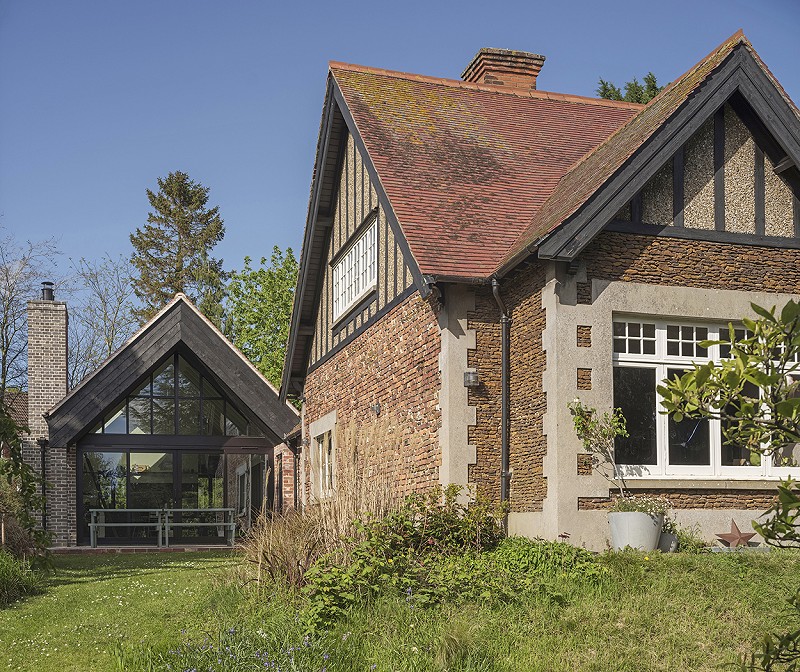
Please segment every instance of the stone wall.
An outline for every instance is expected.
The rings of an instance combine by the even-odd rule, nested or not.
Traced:
[[[663,285],[765,292],[800,293],[800,250],[726,244],[604,232],[581,255],[589,280],[619,281]],[[727,318],[736,320],[736,314]]]
[[[335,412],[337,434],[349,428],[372,425],[378,418],[391,424],[393,437],[386,447],[388,468],[398,493],[424,490],[438,485],[441,458],[438,435],[441,421],[439,402],[440,379],[439,360],[441,346],[437,315],[439,308],[435,300],[424,300],[416,293],[403,301],[332,357],[309,372],[305,383],[303,425],[304,446],[303,450],[304,496],[308,501],[310,495],[312,437],[310,425]],[[336,451],[341,452],[344,448],[337,444]]]
[[[763,512],[773,504],[776,498],[775,490],[769,491],[754,489],[746,489],[734,491],[727,489],[716,489],[702,488],[687,490],[679,490],[664,488],[630,488],[631,492],[637,495],[646,495],[666,498],[670,503],[673,509],[721,509],[750,510]],[[611,495],[607,497],[578,497],[578,510],[608,510],[613,500]]]
[[[541,264],[525,267],[502,282],[501,295],[511,316],[509,402],[510,410],[509,463],[511,474],[509,493],[512,511],[540,511],[547,492],[547,481],[544,474],[544,460],[547,450],[547,441],[542,424],[547,398],[541,383],[547,357],[541,340],[546,318],[540,293],[545,282],[545,267]],[[500,423],[501,419],[501,353],[500,310],[489,287],[476,290],[475,310],[469,314],[469,327],[476,330],[476,348],[469,353],[469,365],[479,371],[480,387],[470,391],[469,403],[476,407],[476,425],[470,429],[470,443],[476,446],[477,462],[471,467],[470,481],[476,484],[479,492],[495,501],[499,501],[501,461]]]

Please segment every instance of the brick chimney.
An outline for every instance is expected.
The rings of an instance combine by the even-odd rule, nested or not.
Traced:
[[[75,545],[75,450],[48,445],[49,431],[44,414],[68,393],[68,316],[66,303],[56,301],[52,282],[42,282],[41,299],[28,301],[28,422],[30,433],[23,443],[24,460],[39,473],[43,473],[46,483],[43,493],[47,505],[40,519],[42,527],[53,534],[53,543],[57,546]]]
[[[464,81],[499,86],[503,86],[530,91],[536,89],[536,80],[545,60],[545,56],[526,52],[501,49],[483,48],[476,55],[464,71],[461,76]]]
[[[53,283],[47,282],[42,283],[41,299],[28,301],[28,388],[29,422],[32,438],[48,438],[47,424],[42,415],[66,395],[68,386],[67,367],[67,333],[68,317],[66,303],[56,301],[53,289]]]

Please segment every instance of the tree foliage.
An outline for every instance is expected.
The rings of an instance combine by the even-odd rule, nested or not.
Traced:
[[[20,526],[25,530],[33,545],[33,552],[37,557],[45,558],[50,542],[50,535],[40,527],[35,513],[44,510],[44,500],[41,494],[41,477],[23,459],[22,433],[27,431],[26,427],[17,424],[5,404],[0,401],[0,446],[3,450],[0,454],[0,478],[15,490],[21,505],[13,511],[0,511],[0,514],[13,515]]]
[[[641,83],[636,77],[625,83],[622,90],[617,86],[600,77],[596,91],[598,96],[605,99],[645,104],[654,98],[664,87],[658,85],[656,77],[652,72],[648,72]]]
[[[134,280],[134,291],[142,305],[137,310],[137,316],[144,321],[150,318],[179,292],[186,294],[207,317],[219,325],[222,321],[225,276],[221,260],[211,256],[212,249],[224,237],[224,225],[217,206],[208,208],[209,189],[194,181],[185,173],[178,171],[167,174],[167,178],[158,178],[158,192],[146,191],[152,211],[148,215],[148,223],[129,236],[134,249],[131,260],[137,274]]]
[[[243,269],[232,274],[229,282],[226,331],[231,340],[276,387],[280,386],[298,271],[298,263],[291,248],[284,252],[275,245],[268,266],[266,258],[261,258],[259,267],[253,268],[249,257],[245,257]]]
[[[663,405],[677,422],[685,418],[708,418],[721,420],[725,442],[765,455],[781,466],[797,466],[795,457],[800,441],[800,303],[790,300],[778,314],[776,307],[766,309],[751,303],[756,319],[743,318],[742,322],[746,333],[729,325],[728,337],[719,341],[704,341],[701,346],[721,345],[730,355],[719,361],[699,365],[659,387]],[[800,670],[800,589],[790,600],[786,621],[796,623],[789,631],[766,634],[757,650],[741,662],[742,670]],[[800,544],[800,483],[789,478],[780,484],[776,501],[766,513],[764,522],[753,524],[769,545],[796,547]]]
[[[57,254],[55,240],[51,238],[38,242],[21,241],[0,229],[0,404],[2,406],[7,389],[25,389],[27,381],[27,301],[38,298],[40,282],[45,279],[51,280]]]
[[[91,261],[84,258],[72,263],[74,275],[69,327],[69,388],[73,388],[89,373],[95,369],[129,339],[139,326],[133,301],[133,281],[129,260],[122,256],[115,259],[107,255],[96,261]]]

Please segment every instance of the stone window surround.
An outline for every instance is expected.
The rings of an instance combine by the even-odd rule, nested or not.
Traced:
[[[311,445],[310,444],[309,458],[311,462],[311,489],[313,497],[317,499],[324,498],[326,495],[322,492],[320,478],[321,478],[320,465],[317,460],[318,438],[329,432],[331,437],[332,451],[334,466],[335,469],[337,410],[334,410],[314,421],[310,423],[308,433]]]
[[[612,405],[609,392],[613,389],[613,320],[621,316],[637,316],[646,315],[656,319],[677,319],[690,322],[717,323],[737,322],[744,316],[752,315],[751,302],[763,306],[782,305],[791,299],[798,300],[800,296],[793,294],[693,288],[593,279],[585,284],[591,284],[592,304],[560,304],[556,310],[559,324],[552,336],[560,340],[558,334],[573,333],[579,324],[592,324],[592,348],[581,348],[580,364],[593,369],[593,390],[586,394],[588,403],[600,407]],[[724,475],[715,476],[697,474],[659,475],[639,475],[625,477],[629,483],[658,484],[680,487],[691,487],[702,482],[720,487],[740,487],[767,484],[771,487],[782,476]],[[575,391],[566,391],[561,383],[559,397],[566,399],[563,410],[554,397],[548,405],[548,415],[555,410],[559,425],[571,426],[565,403],[575,396]],[[556,418],[546,418],[547,426]]]

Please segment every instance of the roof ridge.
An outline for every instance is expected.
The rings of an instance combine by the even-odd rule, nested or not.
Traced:
[[[490,85],[464,81],[459,79],[444,78],[347,63],[335,61],[329,61],[329,70],[342,70],[380,75],[420,82],[471,90],[476,90],[511,95],[522,98],[529,98],[570,102],[610,107],[639,110],[644,109],[645,105],[625,101],[621,101],[540,90],[530,90],[505,86]]]

